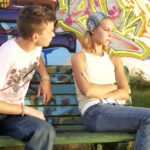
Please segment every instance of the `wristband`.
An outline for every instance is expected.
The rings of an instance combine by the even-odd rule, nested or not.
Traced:
[[[45,80],[50,82],[50,80],[45,78],[46,79],[42,79],[41,82]]]

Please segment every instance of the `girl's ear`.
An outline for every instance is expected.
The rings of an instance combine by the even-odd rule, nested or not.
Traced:
[[[93,34],[95,33],[96,29],[94,29],[90,32]]]

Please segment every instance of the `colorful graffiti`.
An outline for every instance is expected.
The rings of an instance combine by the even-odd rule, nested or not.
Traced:
[[[121,56],[125,56],[133,58],[138,58],[142,60],[146,60],[150,58],[149,56],[150,50],[150,0],[95,0],[34,0],[0,0],[0,45],[7,40],[19,35],[15,24],[18,13],[21,7],[27,4],[34,5],[44,5],[56,13],[57,18],[57,22],[55,24],[56,37],[52,41],[49,47],[43,48],[42,55],[47,65],[71,64],[69,60],[73,53],[79,51],[80,41],[86,29],[86,20],[90,14],[94,13],[92,12],[102,11],[112,16],[115,23],[115,27],[111,44],[110,43],[109,53],[114,54]],[[61,59],[56,59],[61,56]]]
[[[19,34],[16,25],[16,20],[19,12],[22,7],[27,4],[30,5],[43,5],[55,12],[58,8],[58,4],[57,0],[43,0],[45,1],[37,0],[12,0],[8,1],[4,0],[1,2],[0,0],[0,7],[1,5],[0,14],[0,44],[4,43],[4,42],[17,36],[19,36]],[[64,48],[69,52],[66,53],[75,53],[76,51],[76,37],[74,33],[72,32],[58,32],[60,33],[56,33],[56,35],[53,39],[51,43],[48,47],[43,48],[42,55],[45,61],[46,65],[49,65],[49,61],[47,60],[52,60],[48,58],[50,54],[57,50],[61,47],[61,49]],[[52,62],[55,64],[56,60]],[[57,20],[55,23],[56,26],[57,22]]]
[[[59,0],[59,10],[55,13],[57,14],[58,22],[57,26],[61,26],[64,31],[70,31],[74,32],[79,39],[80,40],[82,36],[86,29],[86,23],[85,25],[86,20],[91,13],[99,11],[102,11],[112,16],[113,18],[115,23],[115,27],[111,45],[110,46],[110,53],[114,53],[119,55],[122,56],[129,56],[138,58],[142,59],[146,59],[149,55],[150,51],[149,49],[150,45],[150,29],[149,31],[150,25],[150,1],[146,0],[137,0],[139,1],[133,0]]]

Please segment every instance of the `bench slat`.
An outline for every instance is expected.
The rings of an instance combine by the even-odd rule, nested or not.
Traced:
[[[58,132],[57,135],[55,143],[56,145],[59,144],[72,144],[89,143],[101,143],[118,142],[124,142],[130,140],[134,140],[135,138],[135,134],[119,132],[109,132],[93,133],[89,133],[86,131],[76,131],[74,132],[70,131],[66,131],[64,132]],[[20,141],[15,138],[8,136],[0,136],[0,147],[6,146],[6,142],[7,142],[7,146],[24,146],[25,144],[25,143]]]
[[[47,118],[47,121],[55,126],[58,125],[65,125],[63,126],[68,125],[83,125],[83,121],[82,118],[77,116],[78,117],[59,117]]]
[[[73,76],[72,74],[58,73],[54,73],[56,74],[49,74],[51,81],[51,83],[74,83]],[[41,80],[41,78],[39,74],[37,73],[35,73],[33,79],[32,78],[31,83],[39,83]]]
[[[46,104],[50,106],[59,105],[78,105],[77,97],[73,95],[56,95],[52,97],[51,101]],[[38,99],[36,95],[29,95],[25,97],[25,104],[28,105],[42,105],[42,97],[41,95]]]
[[[61,132],[70,131],[81,131],[86,130],[85,126],[83,125],[56,125],[54,126],[57,133]]]
[[[67,95],[72,94],[76,94],[75,89],[75,88],[74,84],[52,84],[52,90],[53,94],[66,94]],[[28,95],[36,94],[38,89],[38,84],[31,84],[28,91]]]
[[[80,113],[78,107],[79,106],[62,106],[50,107],[47,106],[43,107],[35,107],[36,109],[44,113],[45,116],[64,116],[62,115],[67,116],[80,115]]]
[[[119,142],[125,142],[130,140],[131,141],[135,139],[135,134],[119,132],[108,132],[94,133],[90,133],[86,131],[81,132],[83,131],[76,132],[78,131],[73,132],[69,132],[69,131],[67,132],[60,132],[57,134],[57,138],[56,139],[55,144],[73,144],[90,143],[102,143]]]
[[[48,73],[51,74],[60,73],[71,74],[72,72],[72,66],[70,65],[59,65],[55,66],[51,65],[52,66],[46,66],[47,70]]]
[[[9,136],[0,136],[0,147],[10,147],[17,146],[15,147],[20,146],[24,146],[25,144],[25,143],[13,137]]]

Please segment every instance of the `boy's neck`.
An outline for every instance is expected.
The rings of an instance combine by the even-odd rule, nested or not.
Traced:
[[[16,40],[16,42],[19,46],[20,48],[21,46],[21,50],[22,49],[26,52],[30,52],[36,48],[37,46],[36,47],[35,43],[28,39],[24,39],[21,37],[17,38],[16,38],[15,42]]]

